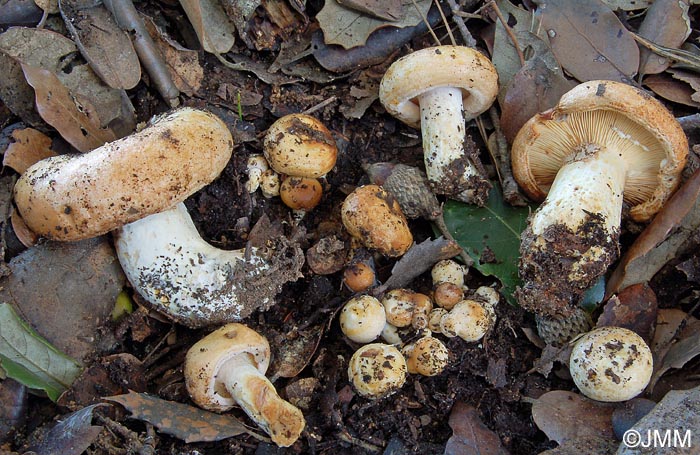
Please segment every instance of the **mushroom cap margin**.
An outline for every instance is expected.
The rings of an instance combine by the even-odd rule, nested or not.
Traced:
[[[521,128],[512,144],[511,158],[514,177],[524,191],[534,200],[541,201],[545,199],[551,182],[538,181],[530,166],[529,147],[540,138],[539,130],[545,122],[555,119],[564,121],[570,113],[593,111],[615,111],[647,129],[663,147],[666,152],[666,158],[661,162],[657,180],[658,184],[648,200],[631,207],[629,216],[636,221],[646,221],[656,214],[680,183],[680,174],[686,162],[688,147],[687,137],[673,115],[656,99],[642,90],[620,82],[603,80],[595,80],[580,84],[562,96],[557,106],[534,116]]]
[[[457,87],[463,91],[463,109],[467,119],[474,118],[489,108],[496,98],[498,91],[498,75],[491,61],[482,53],[474,49],[462,46],[445,45],[421,49],[399,59],[391,65],[381,80],[379,91],[380,100],[389,113],[411,127],[420,128],[420,109],[415,99],[421,94],[433,88],[446,87]]]
[[[207,410],[224,412],[237,404],[228,394],[224,387],[216,387],[216,377],[221,365],[242,354],[247,355],[263,376],[269,367],[271,353],[269,343],[264,337],[248,327],[239,323],[229,323],[212,332],[197,342],[188,350],[183,368],[186,386],[192,400],[199,406]]]

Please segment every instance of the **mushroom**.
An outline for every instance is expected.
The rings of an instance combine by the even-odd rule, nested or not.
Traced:
[[[474,300],[467,299],[458,303],[447,313],[443,315],[440,321],[440,333],[448,337],[459,337],[468,342],[474,342],[480,340],[488,331],[492,327],[495,320],[495,314],[491,309],[480,303]]]
[[[201,238],[184,204],[179,202],[173,209],[152,215],[127,225],[115,232],[115,246],[119,260],[128,279],[141,296],[156,309],[176,321],[191,327],[195,327],[240,321],[258,309],[268,309],[274,302],[274,298],[284,283],[298,279],[303,261],[303,254],[298,247],[281,248],[270,255],[252,246],[249,250],[224,250],[213,247]]]
[[[483,205],[487,199],[490,185],[476,156],[470,156],[466,153],[465,138],[465,120],[471,120],[489,108],[496,98],[498,90],[498,79],[497,72],[488,58],[474,49],[461,46],[438,46],[420,50],[403,57],[392,64],[381,80],[379,91],[380,100],[388,112],[411,127],[420,128],[422,132],[425,165],[428,181],[435,192],[466,202]]]
[[[348,377],[357,393],[366,398],[373,399],[383,398],[392,394],[399,390],[405,383],[407,372],[406,360],[397,347],[381,343],[372,343],[360,347],[351,357],[348,368]]]
[[[380,302],[376,298],[369,295],[361,295],[350,299],[344,306],[340,313],[339,320],[342,332],[351,340],[358,343],[368,343],[376,339],[381,333],[387,321],[384,308]]]
[[[279,191],[282,202],[293,210],[306,212],[317,206],[321,199],[323,190],[319,181],[315,178],[297,177],[287,177],[282,183]]]
[[[253,193],[260,187],[262,174],[269,169],[269,165],[263,155],[257,154],[253,154],[248,157],[246,164],[246,172],[248,179],[245,184],[246,191]]]
[[[343,272],[343,282],[353,293],[363,292],[367,290],[376,283],[376,275],[372,263],[368,260],[364,261],[356,261],[346,267]]]
[[[245,325],[237,323],[230,323],[214,331],[193,345],[187,352],[183,370],[187,390],[194,403],[207,410],[221,412],[226,411],[237,405],[270,436],[274,443],[283,447],[291,446],[299,437],[305,426],[305,418],[300,410],[279,396],[274,386],[265,376],[270,360],[270,346],[265,338]]]
[[[518,301],[524,307],[539,314],[567,316],[571,314],[583,294],[617,257],[623,202],[630,206],[629,215],[635,221],[647,221],[660,209],[676,187],[686,160],[688,145],[684,132],[671,113],[658,101],[640,89],[622,83],[610,81],[590,81],[579,85],[563,95],[557,106],[530,119],[517,134],[512,147],[512,162],[515,179],[533,200],[545,200],[531,217],[522,236],[519,272],[524,283],[517,292]]]
[[[442,319],[449,311],[441,307],[436,307],[431,310],[428,316],[428,324],[427,328],[432,332],[437,333],[441,333],[441,323]]]
[[[102,146],[82,155],[63,155],[47,158],[32,165],[18,180],[14,189],[14,201],[26,225],[37,234],[53,240],[74,241],[98,236],[126,224],[172,207],[214,180],[227,165],[233,149],[233,139],[225,123],[211,113],[190,108],[182,108],[153,118],[145,128],[140,131]]]
[[[385,256],[396,257],[403,255],[411,246],[413,242],[413,237],[406,220],[396,200],[387,192],[378,185],[366,185],[357,188],[347,196],[342,205],[341,210],[342,222],[349,234],[358,240],[368,248],[374,249]]]
[[[464,286],[466,272],[464,267],[452,259],[445,259],[437,262],[431,269],[431,276],[434,287],[445,282],[451,283],[461,288]]]
[[[387,292],[382,298],[381,302],[385,310],[387,322],[399,328],[407,327],[412,323],[415,304],[413,296],[414,292],[407,289],[394,289]]]
[[[426,329],[428,326],[430,314],[433,308],[433,303],[429,296],[415,291],[412,296],[412,300],[414,305],[411,323],[411,326],[416,329]]]
[[[337,148],[335,140],[329,130],[318,120],[311,116],[303,114],[290,114],[280,118],[271,125],[264,138],[263,147],[264,154],[271,168],[279,173],[297,177],[318,178],[324,176],[334,167],[337,156]]]
[[[453,283],[449,282],[443,282],[434,287],[433,294],[433,298],[436,304],[440,307],[450,310],[459,302],[464,299],[464,292],[462,287],[460,287]]]
[[[653,358],[650,348],[638,334],[626,328],[607,326],[598,328],[581,336],[574,345],[569,362],[570,373],[576,385],[583,394],[594,400],[608,402],[626,401],[640,394],[649,383],[653,370]]]
[[[441,341],[431,336],[425,336],[403,347],[401,351],[406,360],[407,368],[408,373],[426,376],[434,376],[440,374],[445,368],[449,361],[449,351]]]

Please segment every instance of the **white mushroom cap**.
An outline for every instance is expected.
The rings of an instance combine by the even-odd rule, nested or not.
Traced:
[[[269,366],[271,353],[269,344],[265,338],[256,332],[242,324],[230,323],[216,330],[192,346],[187,354],[183,372],[188,392],[193,401],[199,406],[207,410],[222,412],[228,410],[237,405],[234,399],[223,386],[217,383],[217,375],[222,366],[238,356],[243,355],[252,361],[261,374],[265,374]]]
[[[648,346],[639,335],[628,329],[610,326],[598,328],[582,336],[576,342],[572,351],[569,364],[571,375],[576,385],[583,394],[592,399],[607,402],[626,401],[640,394],[649,383],[653,370],[653,356]]]
[[[416,329],[426,329],[428,326],[430,313],[433,308],[433,303],[429,296],[421,293],[415,292],[412,297],[414,305],[411,323],[412,327]]]
[[[407,371],[412,374],[419,374],[425,376],[434,376],[440,374],[448,364],[449,360],[449,351],[441,341],[431,336],[425,336],[412,343],[407,345],[402,348],[402,353],[406,359]]]
[[[354,388],[361,396],[372,399],[379,399],[395,393],[404,385],[407,373],[407,367],[405,359],[399,350],[393,346],[381,343],[372,343],[360,347],[351,357],[348,368],[348,377]]]
[[[450,310],[459,302],[464,299],[464,292],[463,288],[451,282],[443,282],[435,285],[433,292],[433,298],[436,304],[440,307]]]
[[[394,289],[387,292],[383,297],[381,302],[385,309],[387,322],[399,328],[410,326],[412,321],[415,304],[413,298],[414,292],[407,289]]]
[[[384,306],[375,297],[368,295],[362,295],[351,298],[344,306],[340,313],[339,320],[342,332],[351,340],[358,343],[368,343],[376,339],[382,332],[386,323],[386,318]]]
[[[266,134],[263,146],[264,153],[271,167],[279,173],[297,177],[319,178],[328,173],[335,166],[337,155],[337,145],[330,131],[318,120],[311,116],[303,114],[291,114],[280,118],[271,125]]]
[[[381,338],[389,344],[398,345],[403,342],[401,335],[397,327],[387,322],[381,333]]]
[[[472,119],[487,110],[495,100],[498,92],[498,75],[493,65],[487,57],[474,49],[462,46],[437,46],[416,51],[401,58],[392,64],[385,74],[380,85],[380,100],[385,107],[394,117],[415,128],[420,127],[421,118],[419,106],[414,102],[421,94],[431,89],[443,87],[454,87],[461,90],[463,101],[463,108],[467,119]]]
[[[450,311],[441,318],[440,327],[440,332],[447,337],[453,337],[458,336],[466,341],[471,342],[480,340],[488,331],[492,326],[494,322],[493,314],[483,305],[473,300],[463,300],[455,305]]]
[[[436,333],[441,333],[441,322],[444,315],[448,314],[448,310],[440,307],[435,307],[429,314],[428,329]]]
[[[445,259],[436,263],[431,270],[431,277],[434,285],[446,282],[452,283],[461,288],[464,286],[465,274],[465,270],[463,266],[451,259]]]

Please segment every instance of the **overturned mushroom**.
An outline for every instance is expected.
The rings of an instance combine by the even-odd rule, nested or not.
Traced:
[[[199,406],[207,410],[223,412],[237,405],[268,434],[278,446],[290,446],[298,439],[305,426],[305,420],[301,411],[278,395],[274,386],[265,376],[271,358],[270,347],[265,338],[243,324],[230,323],[214,331],[193,345],[187,353],[184,366],[185,383],[192,400]]]
[[[581,296],[618,256],[618,244],[623,202],[630,206],[629,216],[636,221],[647,221],[659,210],[679,183],[680,174],[685,164],[688,146],[685,134],[671,113],[659,102],[641,90],[625,84],[611,81],[590,81],[579,85],[564,95],[557,106],[532,118],[522,127],[513,143],[512,160],[515,178],[528,195],[535,200],[545,200],[530,219],[527,229],[522,233],[520,274],[525,284],[516,293],[521,306],[540,314],[568,316],[572,313]]]
[[[61,155],[41,160],[29,168],[18,180],[14,190],[14,197],[17,208],[28,227],[37,234],[53,240],[71,241],[94,237],[146,216],[168,209],[211,182],[220,174],[230,159],[233,147],[232,137],[226,125],[217,117],[207,112],[189,108],[184,108],[153,118],[143,130],[81,155]]]
[[[392,64],[381,80],[379,92],[380,100],[389,113],[408,125],[422,130],[425,165],[428,179],[435,192],[466,202],[484,204],[487,199],[490,187],[477,156],[469,156],[466,152],[465,120],[472,119],[488,109],[495,99],[498,91],[497,72],[486,56],[471,48],[459,46],[439,46],[420,50],[403,57]]]
[[[274,304],[274,298],[286,282],[296,280],[303,264],[303,254],[297,246],[285,245],[281,239],[280,248],[267,254],[258,248],[250,248],[247,255],[245,250],[224,250],[213,247],[201,238],[184,204],[180,203],[173,208],[127,225],[115,232],[115,244],[120,263],[127,277],[136,290],[157,310],[165,314],[175,321],[191,327],[197,327],[239,321],[248,316],[258,309],[265,310]]]

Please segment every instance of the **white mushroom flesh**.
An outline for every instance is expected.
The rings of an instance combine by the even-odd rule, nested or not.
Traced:
[[[342,332],[351,340],[358,343],[368,343],[376,339],[382,332],[387,321],[384,306],[374,297],[367,295],[362,295],[351,299],[346,303],[340,313],[339,320]]]

